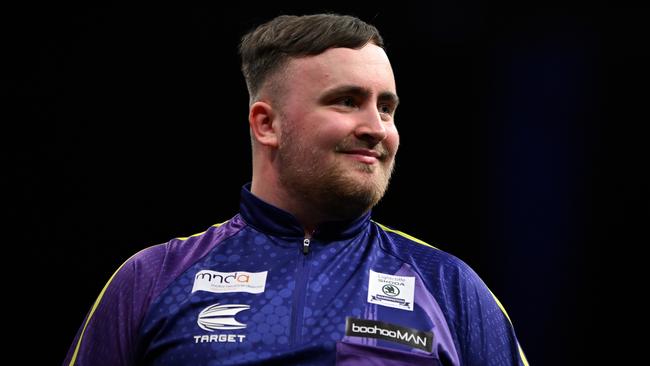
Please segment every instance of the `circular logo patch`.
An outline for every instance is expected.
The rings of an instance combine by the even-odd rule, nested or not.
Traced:
[[[398,288],[395,286],[388,284],[387,284],[382,287],[382,291],[385,295],[393,297],[398,296],[400,292]]]

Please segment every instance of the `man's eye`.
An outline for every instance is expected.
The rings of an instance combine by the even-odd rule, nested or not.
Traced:
[[[355,107],[356,105],[356,104],[353,98],[349,97],[344,97],[337,100],[337,103],[346,107]]]
[[[379,108],[380,113],[391,114],[392,114],[393,110],[392,106],[384,104],[385,105],[380,105]]]

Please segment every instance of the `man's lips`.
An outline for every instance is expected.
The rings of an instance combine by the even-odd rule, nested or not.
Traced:
[[[365,163],[369,164],[373,164],[382,158],[382,154],[376,150],[368,149],[364,149],[353,149],[342,151],[341,153],[349,155],[359,161]]]

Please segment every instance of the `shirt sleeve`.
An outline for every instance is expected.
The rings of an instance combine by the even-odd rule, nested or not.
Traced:
[[[160,245],[143,250],[126,261],[111,277],[99,295],[83,322],[72,344],[64,361],[63,366],[100,366],[104,365],[119,366],[134,365],[137,360],[138,335],[140,325],[151,300],[151,296],[164,256],[164,246]]]
[[[528,366],[528,363],[516,337],[513,326],[504,308],[475,272],[461,260],[456,273],[456,294],[448,297],[448,301],[453,301],[452,308],[457,309],[454,318],[454,326],[462,365],[473,366]]]

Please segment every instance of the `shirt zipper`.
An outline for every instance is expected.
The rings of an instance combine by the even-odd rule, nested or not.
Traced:
[[[304,307],[310,269],[307,262],[309,253],[309,248],[311,241],[309,238],[305,237],[303,241],[301,258],[297,273],[296,285],[294,293],[294,297],[291,322],[291,328],[290,345],[296,345],[299,340],[302,336],[302,330]]]

